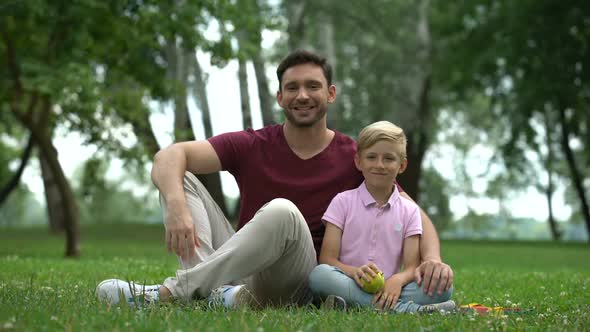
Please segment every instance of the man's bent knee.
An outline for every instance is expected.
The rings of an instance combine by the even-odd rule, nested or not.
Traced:
[[[290,201],[290,200],[282,198],[277,198],[269,202],[260,209],[256,214],[255,218],[260,216],[258,215],[264,215],[265,217],[260,219],[269,221],[273,226],[279,226],[283,223],[288,223],[295,222],[299,226],[308,228],[303,216],[295,204]]]

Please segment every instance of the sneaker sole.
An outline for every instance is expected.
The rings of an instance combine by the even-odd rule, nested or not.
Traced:
[[[333,295],[329,295],[324,302],[322,307],[326,310],[346,311],[347,308],[346,303],[343,299]]]

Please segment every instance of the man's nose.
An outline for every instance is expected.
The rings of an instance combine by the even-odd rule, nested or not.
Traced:
[[[300,87],[302,88],[299,88],[297,96],[298,99],[308,99],[309,97],[309,96],[305,87]]]

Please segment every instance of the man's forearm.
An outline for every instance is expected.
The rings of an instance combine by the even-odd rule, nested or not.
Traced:
[[[422,262],[430,260],[442,261],[440,253],[440,245],[438,236],[435,227],[430,219],[422,209],[419,210],[421,215],[423,232],[420,242],[420,254]]]
[[[183,179],[186,168],[186,157],[182,148],[172,145],[160,151],[155,155],[151,175],[154,185],[159,189],[160,193],[166,202],[177,201],[184,202],[185,200],[183,185]]]

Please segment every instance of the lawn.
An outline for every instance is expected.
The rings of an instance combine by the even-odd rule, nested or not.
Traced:
[[[575,244],[450,241],[442,242],[444,259],[453,266],[456,274],[454,300],[460,304],[476,302],[488,305],[517,306],[529,310],[525,313],[517,315],[480,316],[473,314],[388,315],[370,311],[326,312],[311,307],[303,308],[268,309],[263,311],[228,311],[210,309],[198,301],[190,305],[169,305],[135,309],[123,307],[109,307],[98,302],[94,295],[95,286],[101,280],[113,277],[150,283],[161,282],[166,276],[173,275],[177,264],[176,259],[164,251],[162,226],[132,225],[113,226],[103,225],[82,227],[82,258],[75,260],[62,258],[63,244],[61,237],[50,236],[45,229],[0,229],[0,331],[25,330],[36,331],[53,330],[180,331],[232,330],[239,331],[286,331],[353,330],[357,331],[408,330],[438,331],[443,330],[590,330],[590,247],[586,244]]]

